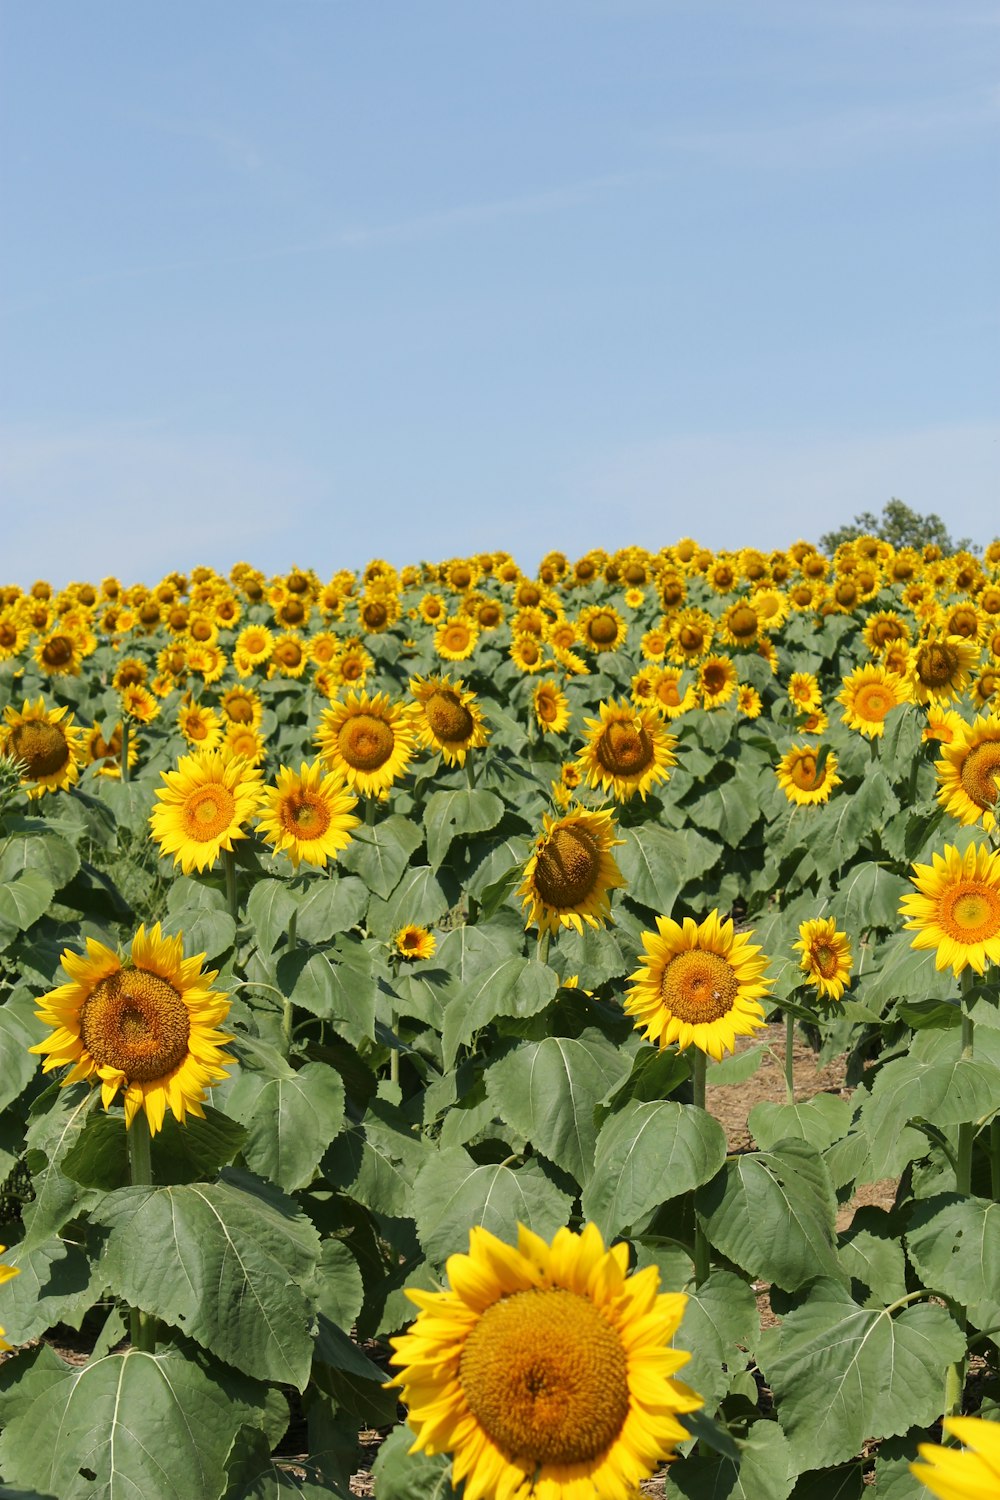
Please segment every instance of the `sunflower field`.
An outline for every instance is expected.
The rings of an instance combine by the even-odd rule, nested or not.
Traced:
[[[861,537],[829,558],[804,541],[778,552],[712,552],[688,538],[661,549],[546,556],[532,578],[506,553],[332,574],[196,568],[158,584],[0,587],[0,1323],[0,1495],[71,1500],[249,1500],[373,1494],[381,1500],[638,1500],[643,1494],[701,1500],[915,1500],[1000,1494],[1000,545],[944,557]],[[784,1090],[753,1105],[735,1142],[720,1108],[776,1057]],[[844,1086],[803,1092],[793,1067],[802,1046]]]

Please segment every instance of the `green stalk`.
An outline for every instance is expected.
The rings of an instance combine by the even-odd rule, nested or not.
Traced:
[[[548,964],[549,951],[551,938],[551,931],[546,929],[539,933],[537,949],[537,957],[539,962],[543,964]]]
[[[125,783],[129,781],[128,753],[129,749],[129,724],[127,716],[122,712],[122,732],[120,758],[121,781]]]
[[[376,799],[372,796],[365,797],[365,822],[366,826],[374,826],[375,821],[376,803]]]
[[[476,779],[475,770],[471,754],[467,754],[465,765],[467,784],[470,789],[474,789],[476,785]]]
[[[959,1194],[967,1196],[971,1194],[972,1160],[975,1129],[972,1121],[959,1124],[956,1164],[956,1188]],[[943,1414],[945,1418],[960,1415],[962,1410],[966,1368],[964,1356],[946,1369]],[[962,974],[961,1057],[972,1059],[974,1044],[974,1023],[967,1009],[967,998],[977,979],[970,965]],[[966,1308],[949,1302],[949,1309],[964,1332],[966,1328]]]
[[[127,1146],[130,1183],[135,1187],[152,1184],[151,1143],[148,1121],[144,1110],[140,1108],[133,1119],[131,1127],[127,1128]],[[156,1336],[156,1319],[134,1307],[129,1312],[130,1337],[133,1347],[140,1352],[151,1354],[155,1352]]]
[[[786,1012],[786,1028],[784,1066],[786,1097],[786,1104],[793,1106],[795,1102],[794,1087],[794,1067],[793,1056],[795,1016]]]
[[[287,997],[283,997],[282,1035],[283,1039],[283,1049],[286,1057],[290,1055],[294,1029],[293,1002]],[[292,912],[289,922],[286,953],[294,952],[297,940],[297,907]]]
[[[696,1217],[694,1236],[694,1269],[696,1286],[700,1286],[708,1277],[711,1267],[711,1245]],[[694,1106],[706,1110],[706,1082],[707,1056],[700,1048],[694,1047],[692,1082]]]
[[[227,906],[234,923],[238,923],[238,898],[236,862],[234,853],[230,850],[222,850],[222,857],[225,876]]]
[[[994,1202],[1000,1202],[1000,1118],[995,1118],[991,1121],[990,1130],[989,1147],[991,1171],[991,1194]]]

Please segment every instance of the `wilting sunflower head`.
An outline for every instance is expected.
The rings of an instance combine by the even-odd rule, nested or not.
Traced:
[[[583,922],[595,929],[611,920],[609,892],[626,884],[611,851],[618,843],[610,811],[577,810],[558,819],[544,815],[543,831],[527,864],[518,894],[528,911],[525,927],[535,925],[543,932],[556,933],[562,925],[583,932]]]
[[[792,946],[801,953],[800,966],[806,977],[805,982],[815,988],[820,996],[838,1001],[850,980],[852,961],[851,945],[846,933],[837,931],[835,918],[819,918],[805,921],[799,926],[799,940]]]
[[[599,705],[600,719],[585,719],[588,732],[587,740],[578,758],[590,786],[609,792],[618,800],[627,800],[637,793],[644,799],[651,788],[669,778],[669,768],[676,764],[676,740],[666,729],[654,709],[635,706],[625,701],[610,700]]]
[[[950,967],[957,976],[969,967],[982,975],[987,963],[1000,963],[1000,853],[992,853],[985,845],[970,845],[964,855],[953,846],[946,846],[943,855],[933,854],[933,865],[914,865],[913,883],[918,890],[903,897],[899,912],[908,918],[904,928],[916,932],[911,945],[918,949],[936,950],[935,964],[938,971]]]
[[[239,757],[230,757],[221,752],[201,751],[181,758],[175,770],[161,773],[165,785],[156,791],[158,802],[150,816],[151,835],[163,854],[172,854],[185,875],[212,867],[221,851],[232,851],[234,842],[247,836],[245,828],[255,814],[261,798],[261,772]]]
[[[105,1110],[122,1090],[127,1128],[143,1108],[152,1133],[159,1131],[168,1108],[182,1124],[187,1114],[202,1117],[206,1090],[223,1078],[234,1060],[221,1049],[231,1038],[216,1029],[229,1013],[228,995],[210,988],[218,973],[201,969],[205,954],[184,959],[182,936],[163,937],[158,923],[147,933],[142,925],[134,935],[129,960],[93,939],[87,939],[85,956],[66,949],[61,963],[70,980],[41,998],[38,1018],[52,1028],[52,1035],[28,1050],[44,1056],[43,1072],[69,1067],[63,1085],[81,1081],[100,1082]]]
[[[647,1040],[663,1049],[675,1041],[682,1050],[693,1044],[719,1061],[726,1050],[735,1050],[735,1037],[750,1034],[765,1023],[760,1000],[767,996],[771,981],[762,977],[768,961],[745,933],[736,934],[732,919],[721,920],[715,910],[699,924],[687,916],[681,924],[664,916],[656,918],[658,933],[643,933],[646,963],[630,977],[632,986],[623,1007]]]
[[[906,681],[879,664],[869,664],[856,669],[845,678],[837,700],[845,707],[841,721],[870,738],[884,736],[885,721],[891,711],[911,700],[910,688]]]
[[[925,1443],[918,1445],[919,1462],[910,1463],[910,1470],[928,1491],[940,1500],[990,1500],[1000,1492],[1000,1423],[976,1417],[947,1417],[943,1423],[943,1430],[963,1446],[941,1446]]]
[[[437,943],[435,936],[425,927],[411,924],[398,931],[393,938],[394,947],[399,956],[407,960],[428,960],[435,954]]]
[[[275,852],[286,852],[296,870],[301,862],[322,867],[332,860],[351,842],[351,830],[361,822],[353,813],[358,800],[347,788],[341,775],[326,771],[320,761],[310,765],[303,762],[298,773],[287,767],[280,768],[274,786],[265,786],[262,791],[263,806],[258,818],[258,828]]]
[[[416,721],[421,741],[430,750],[439,750],[446,764],[463,766],[469,749],[485,747],[489,734],[474,693],[465,689],[462,678],[455,681],[445,677],[414,677],[409,682],[410,690],[419,705]]]
[[[952,741],[943,745],[943,758],[936,763],[939,784],[938,799],[949,814],[966,826],[981,820],[986,831],[990,833],[997,825],[997,804],[1000,799],[1000,715],[979,716],[971,725],[959,720]]]
[[[670,1346],[688,1300],[681,1294],[658,1293],[659,1271],[651,1266],[628,1277],[628,1245],[621,1243],[606,1251],[600,1232],[591,1223],[579,1234],[563,1228],[548,1242],[520,1225],[516,1250],[477,1225],[470,1232],[470,1253],[450,1256],[446,1267],[451,1290],[407,1293],[421,1310],[408,1332],[391,1340],[396,1376],[416,1439],[410,1451],[453,1454],[452,1481],[468,1500],[504,1497],[591,1495],[624,1500],[639,1481],[652,1473],[688,1435],[678,1416],[701,1408],[702,1398],[673,1377],[690,1356]]]
[[[341,775],[358,795],[384,798],[395,781],[405,775],[415,750],[415,706],[391,701],[385,692],[370,697],[367,692],[356,693],[351,691],[345,699],[322,711],[316,742],[327,767]]]
[[[83,756],[82,731],[74,722],[66,707],[46,709],[41,695],[35,703],[26,699],[20,712],[10,705],[4,711],[6,727],[0,734],[0,749],[23,766],[22,778],[27,795],[33,799],[41,797],[44,793],[68,789],[77,781]]]
[[[810,805],[827,801],[832,791],[842,781],[836,773],[837,762],[835,754],[820,747],[806,744],[792,747],[782,758],[777,768],[777,779],[788,800],[798,805]]]

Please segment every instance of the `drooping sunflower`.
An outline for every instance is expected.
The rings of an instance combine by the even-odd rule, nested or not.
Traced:
[[[521,1225],[516,1250],[477,1225],[471,1229],[469,1254],[452,1255],[445,1264],[451,1290],[407,1293],[421,1310],[408,1332],[391,1340],[396,1376],[417,1439],[410,1451],[453,1454],[452,1481],[469,1500],[602,1496],[606,1500],[626,1500],[688,1434],[677,1417],[700,1408],[703,1399],[674,1377],[689,1355],[670,1346],[688,1299],[682,1294],[657,1293],[660,1277],[655,1266],[627,1276],[629,1249],[624,1241],[607,1251],[597,1227],[589,1223],[580,1234],[559,1228],[551,1244]]]
[[[365,691],[358,693],[350,691],[345,699],[322,711],[315,742],[328,767],[339,772],[357,794],[383,799],[394,782],[405,775],[415,749],[416,731],[414,705],[390,701],[387,692],[371,696]]]
[[[571,717],[568,700],[555,679],[543,679],[535,688],[532,697],[532,702],[535,719],[543,733],[564,733],[569,725]]]
[[[411,924],[398,931],[393,938],[393,943],[397,953],[405,960],[427,960],[434,956],[437,945],[436,937],[425,927]]]
[[[557,819],[547,814],[543,818],[543,830],[527,863],[518,895],[529,910],[525,926],[537,925],[539,932],[557,933],[561,926],[583,931],[583,923],[595,929],[611,920],[609,891],[626,885],[611,850],[623,841],[617,840],[610,810],[592,811],[580,808]]]
[[[315,761],[310,765],[303,762],[298,773],[289,767],[279,768],[275,785],[262,788],[263,805],[258,817],[258,829],[276,852],[286,852],[296,870],[302,861],[314,866],[324,866],[351,842],[351,831],[361,820],[352,814],[358,800],[347,788],[341,775],[325,770],[321,762]]]
[[[926,1443],[918,1445],[919,1462],[910,1463],[910,1471],[939,1500],[993,1500],[1000,1492],[1000,1423],[976,1417],[947,1417],[943,1423],[944,1431],[959,1441],[961,1448],[940,1446]]]
[[[920,703],[952,701],[960,696],[978,662],[980,653],[978,645],[956,636],[929,637],[911,653],[911,682],[915,699]]]
[[[997,819],[994,810],[1000,797],[1000,715],[978,717],[971,725],[959,720],[952,741],[943,745],[943,758],[936,763],[939,784],[938,799],[949,814],[966,826],[981,820],[987,833],[996,826]]]
[[[982,975],[988,962],[1000,963],[1000,853],[992,853],[985,845],[970,845],[963,856],[954,846],[946,846],[942,855],[934,854],[932,866],[915,864],[912,879],[918,890],[903,897],[899,912],[908,918],[904,928],[917,932],[911,943],[914,948],[936,950],[935,965],[938,971],[950,966],[957,976],[969,966]]]
[[[806,982],[815,988],[820,996],[838,1001],[851,980],[852,952],[847,933],[836,931],[836,921],[833,917],[805,920],[799,927],[799,940],[791,946],[801,953],[800,966],[806,977]]]
[[[745,933],[736,934],[732,919],[721,920],[716,909],[699,924],[687,916],[681,924],[665,916],[656,917],[657,933],[643,933],[646,963],[630,976],[631,988],[623,1006],[645,1038],[663,1049],[675,1041],[682,1050],[693,1044],[719,1061],[726,1050],[735,1050],[735,1037],[750,1034],[765,1023],[760,1000],[767,996],[771,981],[762,977],[768,961]]]
[[[910,701],[910,689],[906,681],[878,664],[867,664],[856,669],[843,680],[842,690],[837,699],[844,707],[841,721],[869,738],[884,736],[885,721],[891,711]]]
[[[4,711],[7,728],[0,733],[0,747],[4,753],[24,763],[22,781],[29,798],[36,799],[46,793],[70,788],[78,779],[83,754],[81,729],[75,724],[66,707],[46,709],[41,695],[35,703],[25,699],[20,713],[10,704]]]
[[[232,1038],[216,1029],[229,1013],[228,994],[211,989],[218,972],[202,970],[205,953],[184,959],[182,935],[163,937],[158,923],[147,934],[143,925],[135,932],[128,961],[96,940],[88,937],[86,956],[65,950],[60,961],[70,981],[41,997],[38,1018],[53,1029],[53,1034],[28,1050],[44,1056],[43,1072],[70,1066],[62,1085],[99,1080],[105,1110],[122,1089],[126,1127],[130,1127],[137,1112],[144,1108],[152,1134],[160,1130],[168,1107],[181,1124],[188,1113],[202,1118],[206,1090],[225,1077],[233,1059],[221,1049]]]
[[[464,680],[437,676],[427,677],[413,676],[408,684],[420,707],[416,723],[421,742],[429,749],[440,751],[446,764],[463,766],[469,749],[484,747],[489,733],[474,693],[465,689]]]
[[[836,773],[837,762],[835,754],[830,750],[821,764],[821,749],[807,744],[792,747],[781,759],[776,772],[779,785],[784,792],[788,800],[798,805],[809,805],[826,802],[832,791],[842,781]]]
[[[240,757],[231,757],[221,752],[203,751],[182,757],[175,770],[160,773],[165,785],[157,790],[158,803],[150,815],[151,834],[163,855],[172,854],[185,875],[212,867],[221,850],[232,851],[234,842],[246,837],[245,825],[251,821],[259,806],[261,773]]]
[[[578,758],[590,786],[611,792],[617,800],[627,800],[637,793],[644,799],[652,787],[667,780],[676,760],[674,753],[676,739],[664,727],[656,711],[613,699],[599,704],[600,719],[585,719],[589,737]]]

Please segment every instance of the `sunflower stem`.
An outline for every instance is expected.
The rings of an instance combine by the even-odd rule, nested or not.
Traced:
[[[795,1105],[794,1082],[794,1036],[795,1018],[792,1013],[786,1013],[786,1028],[784,1058],[784,1071],[786,1095],[786,1104],[791,1106]]]
[[[696,1217],[694,1236],[694,1273],[696,1286],[700,1286],[708,1277],[711,1267],[711,1249],[710,1242]],[[706,1084],[707,1056],[700,1048],[694,1047],[692,1074],[693,1103],[696,1107],[706,1110]]]
[[[470,789],[474,789],[476,785],[476,777],[474,764],[471,755],[467,755],[465,765],[467,784]]]
[[[972,1162],[975,1129],[973,1122],[961,1122],[958,1129],[958,1144],[956,1162],[956,1186],[958,1193],[967,1196],[971,1194]],[[943,1414],[944,1418],[961,1415],[965,1380],[966,1364],[964,1356],[946,1369]],[[961,1055],[963,1059],[972,1059],[974,1046],[974,1022],[967,1009],[969,994],[975,983],[975,974],[970,965],[962,973]],[[966,1328],[966,1308],[949,1302],[949,1310],[964,1332]]]
[[[132,1186],[152,1185],[151,1140],[148,1121],[144,1110],[139,1109],[133,1119],[131,1126],[126,1128],[129,1179]],[[130,1336],[133,1347],[140,1352],[155,1353],[156,1333],[156,1319],[136,1307],[131,1307],[129,1316]]]
[[[120,770],[122,783],[127,783],[129,779],[128,755],[129,749],[129,722],[127,716],[123,712],[121,721],[122,729],[120,759]]]
[[[294,1007],[292,1001],[286,995],[283,999],[282,1033],[284,1053],[286,1057],[290,1056],[293,1038],[294,1022]],[[294,951],[297,940],[297,907],[290,916],[287,937],[286,954]]]
[[[365,798],[365,824],[370,827],[375,825],[376,800],[372,795]]]
[[[551,931],[547,928],[539,933],[537,951],[537,957],[539,962],[547,965],[548,961],[551,936]]]
[[[1000,1118],[995,1118],[991,1121],[990,1128],[989,1146],[991,1175],[991,1194],[995,1202],[1000,1202]]]
[[[227,906],[234,923],[238,923],[238,899],[237,874],[235,856],[232,850],[222,850],[222,856],[225,878]]]

